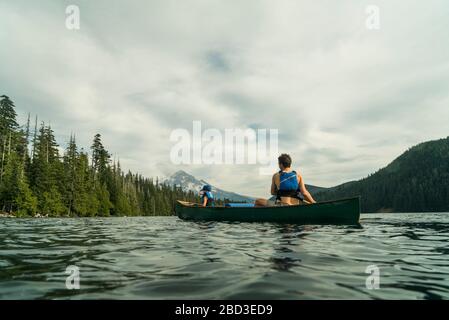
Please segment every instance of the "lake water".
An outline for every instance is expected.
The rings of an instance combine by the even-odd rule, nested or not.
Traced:
[[[266,299],[449,299],[449,214],[374,214],[362,216],[362,227],[334,226],[304,226],[251,223],[204,223],[186,222],[174,217],[98,218],[68,219],[0,219],[0,299]],[[66,289],[66,268],[70,265],[78,266],[80,274],[80,290]],[[379,269],[380,289],[366,289],[367,276],[366,268],[375,264]]]

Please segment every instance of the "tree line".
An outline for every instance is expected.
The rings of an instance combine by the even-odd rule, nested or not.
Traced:
[[[192,192],[185,192],[179,187],[166,185],[155,180],[122,169],[119,161],[111,161],[111,155],[104,146],[100,134],[95,135],[89,152],[77,146],[75,135],[71,135],[63,154],[61,155],[51,126],[42,122],[38,124],[37,116],[31,125],[30,114],[25,125],[20,126],[17,121],[17,115],[13,101],[7,95],[1,95],[0,103],[0,210],[20,216],[33,216],[37,214],[52,216],[76,216],[80,217],[103,216],[170,215],[174,213],[174,202],[179,199],[193,202],[198,201],[198,196]]]

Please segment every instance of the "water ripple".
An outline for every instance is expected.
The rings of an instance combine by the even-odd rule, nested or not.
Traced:
[[[265,223],[202,223],[186,222],[172,217],[57,219],[0,219],[0,299],[219,299],[449,299],[449,214],[375,214],[363,216],[362,227],[281,225]],[[81,290],[67,290],[65,286],[66,277],[65,270],[68,265],[78,265],[81,275]],[[365,285],[367,275],[365,271],[368,265],[377,265],[380,269],[380,290],[368,290]]]

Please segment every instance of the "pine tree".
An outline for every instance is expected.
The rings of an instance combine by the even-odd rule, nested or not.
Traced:
[[[0,138],[2,141],[4,137],[9,135],[9,133],[18,130],[17,116],[14,104],[7,95],[2,95],[0,101]]]
[[[96,196],[94,200],[92,193],[93,187],[93,178],[91,175],[91,169],[89,168],[88,157],[85,152],[81,151],[75,162],[75,167],[73,179],[74,180],[73,201],[72,207],[75,215],[82,216],[89,216],[94,215],[98,207],[98,203],[96,202]]]
[[[104,147],[102,143],[100,134],[96,134],[93,143],[91,147],[92,153],[92,166],[94,173],[94,181],[98,177],[102,183],[106,182],[110,161],[111,157],[109,153]]]
[[[68,210],[68,215],[70,216],[73,210],[73,205],[75,194],[75,185],[77,181],[77,163],[79,160],[79,156],[75,140],[75,137],[71,135],[68,146],[66,150],[63,158],[64,176],[64,185],[63,198]]]
[[[60,160],[58,148],[53,132],[50,126],[46,126],[43,122],[36,140],[36,145],[34,146],[35,152],[33,156],[30,175],[31,186],[33,191],[38,198],[39,202],[39,208],[43,213],[60,216],[62,208],[65,208],[64,201],[60,192],[64,190],[63,165]],[[52,207],[56,212],[48,212]]]
[[[8,96],[2,95],[0,98],[0,149],[1,153],[0,176],[0,184],[2,181],[6,164],[6,157],[12,152],[10,151],[15,149],[12,147],[12,143],[14,143],[14,137],[16,133],[18,128],[18,124],[16,120],[17,116],[14,107],[14,103],[10,100]]]

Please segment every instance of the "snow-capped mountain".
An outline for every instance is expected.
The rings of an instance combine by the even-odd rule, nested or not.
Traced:
[[[211,185],[215,196],[218,199],[228,199],[232,201],[245,202],[253,202],[255,199],[247,196],[240,195],[236,193],[223,190],[214,186],[202,179],[198,179],[182,170],[181,169],[162,181],[162,182],[169,185],[175,185],[182,188],[185,191],[192,191],[198,193],[201,188],[206,184]]]

